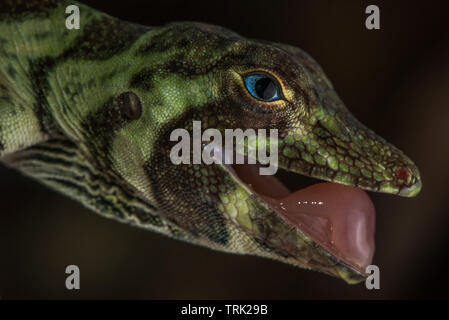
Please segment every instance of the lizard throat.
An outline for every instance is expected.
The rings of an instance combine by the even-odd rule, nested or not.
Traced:
[[[231,166],[235,175],[266,203],[272,210],[278,214],[288,223],[293,225],[334,257],[352,267],[364,275],[366,266],[370,265],[374,254],[375,208],[367,193],[357,188],[328,182],[315,184],[292,192],[275,176],[265,176],[259,175],[259,165],[244,164]]]

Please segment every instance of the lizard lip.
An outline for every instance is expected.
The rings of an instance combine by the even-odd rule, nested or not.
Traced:
[[[367,193],[358,188],[328,182],[318,183],[292,192],[275,176],[265,176],[259,175],[258,164],[232,165],[233,173],[267,204],[272,210],[278,214],[288,223],[292,225],[334,257],[364,274],[366,266],[370,265],[374,254],[375,208]]]

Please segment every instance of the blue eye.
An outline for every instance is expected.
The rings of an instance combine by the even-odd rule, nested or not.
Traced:
[[[278,83],[274,79],[267,75],[262,73],[255,73],[244,76],[244,82],[247,89],[252,96],[257,99],[268,102],[274,101],[280,99],[280,87]]]

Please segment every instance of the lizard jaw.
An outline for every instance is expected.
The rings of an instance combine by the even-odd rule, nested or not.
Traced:
[[[364,275],[367,266],[371,263],[374,253],[375,208],[367,193],[358,188],[329,182],[316,184],[296,191],[292,193],[274,176],[259,176],[258,171],[259,165],[232,165],[233,174],[249,187],[259,198],[285,221],[299,230],[336,259],[343,262]]]

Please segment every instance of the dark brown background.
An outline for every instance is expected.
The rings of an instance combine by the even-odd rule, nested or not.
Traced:
[[[384,1],[204,1],[127,1],[112,3],[108,1],[88,1],[90,5],[124,19],[148,25],[157,25],[176,20],[196,20],[225,26],[245,36],[293,44],[306,50],[321,64],[349,109],[363,122],[403,150],[416,162],[423,175],[423,191],[417,198],[409,199],[379,194],[371,194],[377,209],[377,251],[373,262],[381,268],[381,290],[367,291],[363,285],[350,286],[337,279],[261,258],[226,254],[172,240],[162,236],[105,219],[85,209],[81,205],[5,168],[0,166],[0,297],[5,298],[267,298],[277,299],[308,298],[358,298],[380,299],[448,297],[449,209],[447,197],[449,180],[449,104],[449,8],[440,1]],[[81,268],[81,291],[69,291],[64,288],[65,266],[75,264]],[[365,30],[365,9],[368,4],[377,4],[381,10],[381,31]]]

